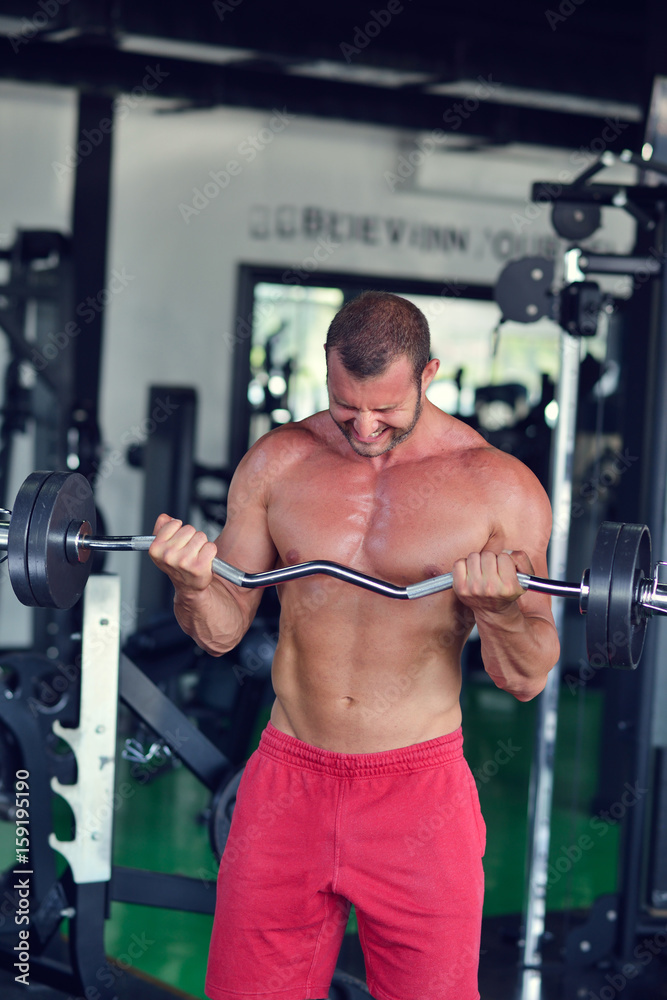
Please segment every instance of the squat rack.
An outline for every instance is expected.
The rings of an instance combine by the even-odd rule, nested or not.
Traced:
[[[648,524],[658,552],[664,544],[667,515],[667,398],[663,390],[667,380],[667,286],[664,274],[667,185],[589,184],[592,177],[618,159],[607,151],[569,186],[538,182],[533,186],[532,201],[551,204],[560,211],[577,208],[582,215],[594,218],[601,205],[625,208],[641,226],[638,245],[642,250],[642,234],[652,233],[652,245],[639,255],[594,254],[573,246],[564,254],[563,277],[566,283],[584,282],[588,275],[629,275],[652,279],[658,289],[651,317],[644,435],[643,464],[639,517]],[[518,996],[522,1000],[542,1000],[542,946],[545,930],[546,898],[559,692],[562,669],[561,661],[553,668],[539,701],[529,796],[526,895]],[[636,962],[635,948],[637,935],[652,930],[643,893],[644,860],[649,819],[647,803],[630,811],[624,821],[619,893],[616,897],[603,897],[592,907],[587,923],[571,932],[566,946],[566,960],[575,966],[591,965],[606,957],[618,968]],[[572,332],[561,333],[561,374],[558,387],[559,418],[552,452],[551,493],[554,522],[549,561],[549,575],[563,574],[568,550],[572,494],[572,479],[579,379],[580,333],[575,324]],[[639,683],[638,706],[632,734],[631,754],[637,783],[650,789],[653,760],[666,755],[659,734],[653,732],[654,706],[661,639],[654,635],[647,641],[638,677],[632,678]],[[667,176],[667,165],[624,151],[621,161]],[[563,598],[554,599],[554,617],[560,633],[563,613]]]

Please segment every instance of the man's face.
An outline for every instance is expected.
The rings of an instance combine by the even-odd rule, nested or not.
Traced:
[[[372,458],[382,455],[395,447],[411,434],[419,418],[422,409],[421,394],[417,387],[412,366],[405,356],[391,364],[384,374],[372,379],[356,380],[345,370],[336,351],[332,351],[328,360],[328,376],[329,406],[331,416],[355,452],[362,456]]]

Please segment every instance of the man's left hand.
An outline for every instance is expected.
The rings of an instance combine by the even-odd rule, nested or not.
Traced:
[[[505,551],[498,554],[490,550],[474,553],[470,553],[467,558],[458,559],[453,566],[453,588],[460,601],[476,612],[504,613],[510,609],[516,600],[526,592],[518,582],[516,571],[534,576],[534,571],[528,555],[523,550]]]

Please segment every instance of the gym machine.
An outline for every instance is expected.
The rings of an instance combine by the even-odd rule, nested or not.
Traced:
[[[617,157],[608,150],[569,185],[541,182],[533,185],[532,201],[553,206],[552,223],[560,236],[571,244],[563,260],[561,290],[554,294],[555,262],[535,257],[510,263],[500,276],[495,295],[505,317],[528,323],[547,315],[561,324],[562,369],[558,392],[559,424],[552,459],[551,489],[554,523],[550,554],[550,573],[565,571],[572,511],[572,468],[575,440],[581,338],[595,335],[601,310],[614,308],[592,277],[598,275],[622,275],[631,277],[635,290],[646,283],[660,289],[659,303],[651,318],[650,347],[653,353],[646,392],[653,421],[646,428],[647,443],[639,453],[645,459],[642,504],[652,535],[659,546],[664,538],[667,418],[663,387],[667,371],[667,296],[663,277],[666,184],[592,184],[594,176],[618,160],[667,177],[667,167],[654,159],[648,161],[626,150]],[[632,809],[625,819],[619,892],[599,899],[593,906],[585,923],[571,930],[564,945],[564,982],[574,998],[583,980],[602,961],[615,968],[632,967],[638,976],[643,972],[637,960],[636,942],[639,935],[654,933],[662,926],[655,887],[646,900],[645,843],[649,828],[648,803]],[[556,665],[539,702],[529,806],[527,894],[519,994],[522,1000],[538,1000],[541,996],[553,772],[562,664]],[[637,700],[636,714],[632,722],[632,742],[623,754],[638,785],[650,787],[653,757],[663,784],[662,753],[651,737],[657,666],[656,645],[661,639],[648,640],[637,689],[627,701]],[[625,209],[639,222],[638,250],[632,255],[595,254],[570,243],[588,238],[599,225],[601,205]],[[658,820],[665,793],[654,805],[652,848],[648,874],[665,869],[666,844]],[[586,643],[589,660],[597,666],[612,659],[604,646],[595,660],[595,646],[587,623]],[[659,563],[655,577],[658,589],[665,579],[667,567]],[[557,597],[554,607],[555,620],[562,622],[563,604]]]

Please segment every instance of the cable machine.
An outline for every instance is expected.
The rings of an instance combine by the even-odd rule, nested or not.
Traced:
[[[559,416],[551,463],[551,498],[555,522],[550,551],[550,576],[562,577],[568,556],[572,502],[572,483],[577,424],[577,405],[582,338],[596,334],[600,316],[608,316],[615,306],[591,278],[604,275],[630,276],[634,289],[649,284],[651,293],[640,489],[638,508],[630,517],[647,521],[658,552],[665,539],[665,486],[667,472],[667,296],[662,265],[665,258],[667,187],[664,183],[613,184],[591,183],[598,173],[619,160],[666,179],[667,166],[653,158],[645,159],[626,150],[619,157],[607,151],[569,185],[535,183],[531,200],[553,205],[552,222],[565,240],[585,240],[599,226],[601,205],[622,208],[636,219],[640,228],[634,255],[596,254],[571,245],[564,255],[557,280],[553,261],[535,259],[510,263],[499,278],[496,296],[505,317],[527,323],[547,314],[561,324],[561,374],[558,391]],[[665,761],[667,734],[654,709],[657,693],[666,698],[657,673],[665,642],[655,635],[647,643],[637,681],[636,703],[630,713],[631,696],[626,704],[623,726],[631,734],[625,741],[625,760],[636,786],[652,791],[623,817],[618,893],[598,899],[585,923],[570,930],[564,947],[565,977],[575,998],[583,970],[593,970],[601,961],[641,976],[643,969],[637,944],[638,936],[659,933],[664,927],[664,904],[667,899],[667,787]],[[539,1000],[543,995],[543,952],[559,692],[564,664],[560,661],[551,673],[539,702],[529,800],[526,896],[518,997],[522,1000]],[[560,633],[563,625],[563,599],[555,598],[554,615]],[[634,398],[625,419],[637,418]]]

